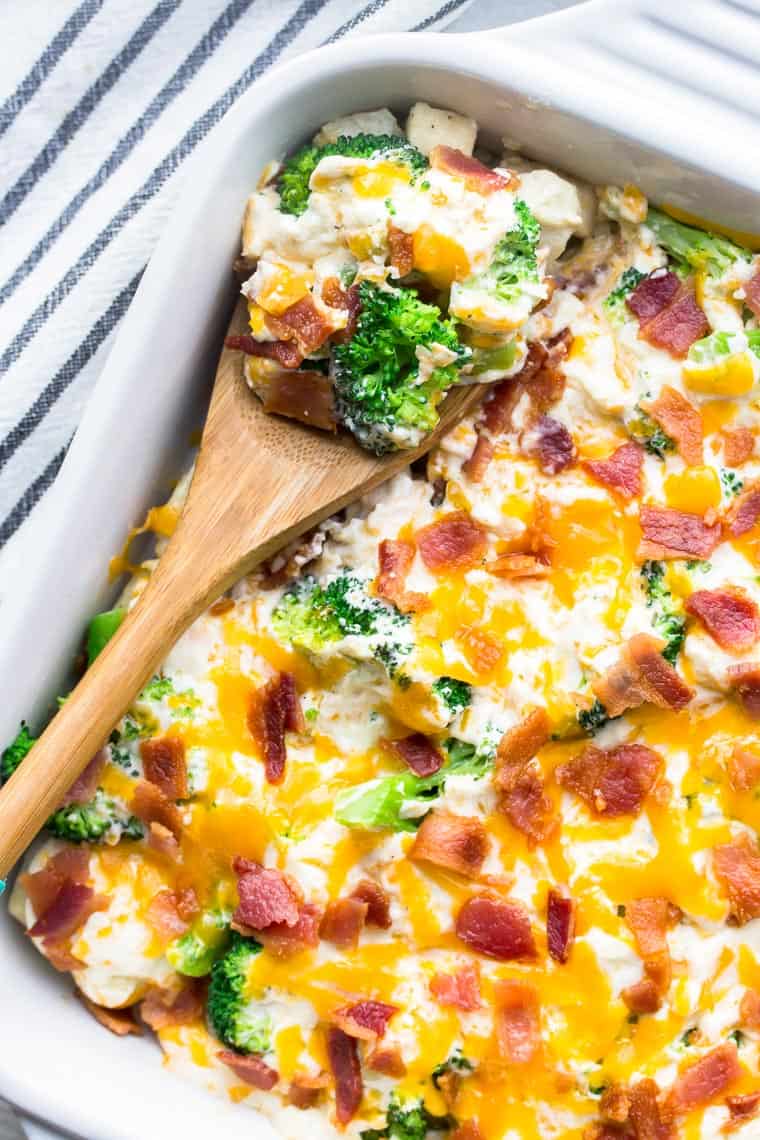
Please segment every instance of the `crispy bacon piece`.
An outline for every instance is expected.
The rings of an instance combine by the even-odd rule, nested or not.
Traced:
[[[244,354],[269,359],[278,363],[285,369],[297,369],[305,356],[292,340],[259,341],[249,334],[226,336],[225,345],[229,349],[242,351]]]
[[[486,166],[475,158],[465,154],[460,150],[444,145],[439,145],[432,148],[429,157],[431,167],[464,181],[467,189],[484,195],[511,188],[517,184],[513,176],[502,174]]]
[[[441,753],[423,733],[415,733],[406,737],[388,742],[390,749],[400,757],[413,773],[420,777],[426,777],[435,773],[442,767],[444,759]]]
[[[152,821],[149,825],[146,840],[148,846],[163,857],[174,862],[179,862],[181,858],[181,848],[171,831],[162,825]]]
[[[462,626],[455,631],[454,639],[461,647],[472,669],[478,674],[485,674],[491,672],[500,662],[504,655],[504,648],[486,632],[474,626]]]
[[[709,634],[722,648],[732,651],[747,651],[760,639],[760,613],[755,603],[742,591],[737,588],[694,591],[686,600],[685,605],[686,612],[697,618]]]
[[[725,525],[729,535],[733,538],[740,537],[754,528],[760,518],[760,481],[748,485],[733,501],[725,517]]]
[[[266,320],[267,326],[274,335],[285,341],[295,341],[303,358],[323,345],[328,338],[332,329],[318,309],[311,294],[307,294],[288,308],[278,316],[267,314]]]
[[[645,703],[652,703],[659,707],[680,710],[688,704],[694,694],[677,672],[665,659],[661,653],[663,642],[647,634],[638,634],[624,644],[619,661],[604,675],[592,684],[593,691],[605,708],[609,716],[616,717],[631,708],[636,708]]]
[[[243,1082],[262,1091],[270,1091],[279,1082],[279,1073],[265,1062],[260,1055],[252,1054],[242,1055],[233,1051],[223,1050],[216,1053],[217,1058],[221,1061]]]
[[[392,603],[403,614],[428,609],[431,601],[426,595],[419,592],[407,591],[405,587],[407,575],[411,569],[416,553],[414,544],[405,540],[382,540],[378,546],[379,572],[375,582],[375,590],[378,596]]]
[[[639,956],[645,959],[668,951],[667,931],[671,916],[671,905],[668,900],[660,896],[635,898],[626,907],[626,921],[633,934]]]
[[[515,726],[505,732],[498,745],[495,764],[494,780],[499,788],[506,789],[511,786],[516,768],[521,768],[537,755],[539,750],[551,739],[551,722],[545,710],[537,707]]]
[[[594,479],[628,499],[640,496],[643,490],[641,477],[644,455],[644,451],[637,443],[630,441],[617,448],[610,456],[602,460],[587,460],[581,465]]]
[[[280,784],[284,778],[286,757],[285,731],[300,732],[304,731],[304,721],[293,674],[281,672],[251,693],[247,721],[250,733],[264,753],[266,779],[269,784]]]
[[[656,269],[651,275],[640,283],[627,299],[627,305],[638,317],[640,325],[640,336],[652,344],[667,351],[676,358],[684,357],[692,343],[704,336],[710,330],[707,318],[697,303],[691,286],[682,282],[673,274]]]
[[[61,803],[61,807],[76,803],[85,803],[92,799],[96,792],[109,755],[107,749],[103,748],[98,751],[69,789]]]
[[[358,1039],[373,1041],[384,1036],[390,1019],[399,1011],[397,1006],[374,1000],[364,1000],[352,1005],[343,1007],[333,1012],[331,1019],[343,1032]]]
[[[481,482],[494,455],[494,446],[490,439],[484,434],[478,434],[472,453],[462,466],[462,470],[466,477],[475,483]]]
[[[117,1036],[121,1037],[129,1035],[142,1036],[143,1032],[142,1028],[135,1020],[131,1008],[110,1009],[97,1004],[86,997],[82,992],[78,990],[78,996],[88,1011],[98,1023]]]
[[[535,455],[541,468],[546,474],[555,475],[572,465],[576,457],[575,445],[568,429],[561,421],[547,415],[541,415],[535,426],[536,435],[529,448],[530,453]]]
[[[496,1035],[500,1054],[509,1064],[527,1064],[534,1056],[540,1046],[539,998],[535,986],[525,982],[510,979],[495,982],[494,991]]]
[[[637,1014],[650,1014],[655,1012],[660,1008],[662,1001],[659,989],[651,979],[646,977],[621,990],[621,997],[630,1011]]]
[[[487,549],[487,539],[485,529],[465,511],[457,511],[446,515],[415,532],[415,540],[424,564],[432,573],[448,572],[458,569],[468,569],[481,561]]]
[[[387,893],[379,883],[368,879],[362,879],[351,892],[349,897],[367,905],[366,924],[383,929],[391,928],[390,899]]]
[[[680,288],[680,280],[676,274],[662,269],[657,269],[644,278],[629,295],[626,300],[627,307],[633,312],[641,324],[646,324],[666,308],[674,299]]]
[[[625,1123],[629,1117],[631,1102],[629,1090],[621,1084],[613,1083],[605,1089],[600,1099],[599,1106],[600,1115],[606,1120],[618,1123]]]
[[[298,921],[300,900],[286,877],[278,869],[266,868],[259,864],[237,856],[233,861],[233,869],[237,877],[239,903],[233,915],[233,923],[249,930],[261,931],[275,924],[281,923],[292,928]]]
[[[736,1130],[741,1127],[748,1121],[756,1117],[760,1109],[760,1089],[753,1092],[741,1095],[730,1096],[726,1097],[726,1105],[729,1109],[730,1119],[723,1127],[722,1131],[727,1134]]]
[[[314,1076],[306,1074],[295,1074],[288,1090],[287,1099],[289,1103],[300,1109],[305,1109],[313,1107],[320,1101],[325,1090],[329,1085],[329,1077],[326,1073],[322,1072]]]
[[[483,1140],[483,1134],[476,1119],[469,1119],[461,1122],[455,1130],[450,1133],[451,1140]]]
[[[363,1087],[357,1040],[337,1027],[330,1027],[327,1033],[327,1054],[330,1068],[335,1081],[336,1117],[339,1124],[344,1125],[350,1122],[358,1110],[362,1097]]]
[[[752,791],[760,782],[760,755],[736,745],[727,762],[727,771],[731,785],[735,791],[742,792]]]
[[[300,369],[281,372],[267,379],[266,385],[261,392],[263,410],[268,413],[281,415],[320,429],[334,432],[337,428],[333,387],[327,375],[315,370]]]
[[[694,405],[676,389],[665,384],[656,400],[647,406],[646,410],[675,442],[682,457],[687,465],[701,464],[703,460],[703,445],[704,429],[702,415]]]
[[[725,465],[729,467],[737,467],[743,465],[752,455],[754,451],[754,434],[749,428],[741,427],[733,429],[723,429],[720,433],[723,443]]]
[[[735,691],[748,715],[755,719],[760,719],[760,663],[747,662],[727,667],[727,680],[731,689]]]
[[[368,903],[355,897],[335,900],[328,903],[321,921],[319,932],[321,938],[342,949],[354,949],[358,944],[359,937],[366,922],[369,910]]]
[[[323,301],[328,307],[342,310],[348,307],[348,292],[342,288],[339,278],[332,276],[325,279],[322,284],[321,296]]]
[[[322,915],[320,908],[313,904],[308,903],[300,906],[296,923],[291,927],[286,922],[275,923],[256,933],[256,937],[271,955],[281,958],[287,958],[317,946],[319,942],[319,934]]]
[[[674,1135],[671,1123],[659,1106],[659,1088],[653,1079],[644,1079],[637,1082],[630,1090],[630,1107],[629,1116],[636,1140],[673,1140]]]
[[[753,989],[746,989],[743,995],[740,1004],[740,1015],[742,1026],[756,1030],[760,1030],[760,991]]]
[[[549,953],[554,960],[563,964],[567,962],[571,951],[575,936],[577,904],[573,899],[553,887],[548,893],[547,908],[547,941]]]
[[[741,926],[760,915],[760,853],[756,843],[752,842],[748,836],[743,835],[728,844],[720,845],[713,848],[713,867],[716,875],[727,894],[731,905],[732,914]]]
[[[705,559],[711,555],[721,540],[721,526],[718,522],[710,524],[700,515],[658,506],[645,505],[640,508],[639,519],[643,536],[637,552],[637,558],[641,560],[682,558],[687,557]]]
[[[480,970],[477,963],[468,963],[459,967],[452,973],[435,973],[430,982],[431,993],[439,1004],[444,1007],[451,1007],[464,1011],[472,1011],[481,1007]]]
[[[546,577],[551,571],[551,567],[548,561],[534,554],[516,553],[506,553],[499,555],[485,565],[488,572],[497,577],[508,579],[516,579],[532,577]]]
[[[581,753],[556,768],[556,778],[560,786],[578,795],[596,815],[610,817],[639,814],[646,797],[652,789],[662,768],[662,758],[653,750],[641,744],[621,744],[607,751],[590,745]]]
[[[187,888],[181,891],[166,889],[161,890],[154,895],[146,910],[145,919],[159,937],[167,942],[187,931],[191,920],[200,910],[196,894],[193,888]]]
[[[760,270],[757,270],[744,287],[745,296],[744,300],[746,305],[756,316],[760,316]]]
[[[528,913],[523,904],[515,900],[500,900],[487,895],[476,895],[467,900],[460,910],[456,920],[456,935],[473,949],[489,957],[505,961],[520,959],[535,959],[536,947]]]
[[[407,1070],[398,1046],[388,1045],[378,1045],[365,1058],[365,1065],[370,1070],[390,1077],[399,1078],[403,1077]]]
[[[74,972],[85,968],[86,964],[71,953],[67,946],[65,941],[60,941],[46,937],[42,942],[39,948],[44,956],[58,972]]]
[[[140,749],[145,779],[159,788],[169,800],[185,799],[189,795],[185,749],[184,743],[179,737],[166,736],[141,741]]]
[[[161,789],[147,780],[141,780],[137,782],[130,805],[132,813],[144,823],[150,827],[155,824],[166,830],[178,841],[182,831],[182,817],[177,807],[165,794]]]
[[[32,937],[58,942],[69,937],[84,924],[91,914],[108,906],[108,899],[98,894],[89,886],[65,879],[52,901],[37,918],[27,933]]]
[[[528,764],[515,773],[510,785],[503,791],[499,806],[515,828],[525,834],[531,843],[540,843],[553,834],[557,826],[553,803],[550,797],[546,794],[543,774],[535,761]]]
[[[336,331],[332,334],[332,343],[345,343],[353,337],[361,308],[361,301],[358,284],[352,284],[345,293],[345,304],[341,306],[347,309],[348,313],[347,322],[344,328]]]
[[[80,884],[86,882],[89,876],[90,851],[84,846],[66,846],[52,856],[39,871],[21,874],[20,880],[37,917],[43,914],[54,901],[62,885],[67,881]]]
[[[470,878],[478,878],[489,848],[489,840],[483,823],[477,818],[456,815],[447,811],[435,810],[426,816],[418,831],[413,844],[408,853],[410,860],[427,862]]]
[[[722,1093],[740,1077],[742,1070],[738,1058],[736,1047],[733,1043],[726,1043],[715,1048],[682,1071],[672,1088],[668,1101],[669,1108],[676,1113],[685,1113],[698,1106],[706,1105]]]
[[[202,1019],[205,1012],[205,1003],[206,987],[204,979],[185,979],[179,990],[168,991],[155,987],[149,990],[139,1007],[141,1018],[150,1028],[157,1032],[162,1029],[194,1023]]]
[[[408,233],[389,222],[387,234],[390,253],[390,263],[394,270],[397,278],[402,278],[411,273],[414,266],[414,237],[412,233]]]

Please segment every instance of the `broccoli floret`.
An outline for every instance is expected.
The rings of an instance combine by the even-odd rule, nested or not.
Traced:
[[[12,743],[4,749],[0,758],[0,784],[5,783],[11,776],[31,749],[37,738],[31,734],[26,723],[22,722],[18,733]]]
[[[647,452],[663,460],[667,454],[675,451],[676,447],[674,440],[658,425],[654,419],[645,412],[637,405],[634,418],[628,422],[627,426],[632,438],[641,444]]]
[[[415,446],[438,422],[437,408],[443,394],[460,379],[458,369],[470,357],[470,350],[459,343],[452,320],[445,319],[437,305],[423,303],[413,290],[382,289],[364,280],[359,286],[360,310],[354,334],[347,343],[333,346],[331,370],[336,396],[338,416],[364,447],[379,454],[405,446]],[[433,355],[433,365],[421,383],[419,350],[428,351]],[[434,364],[436,353],[444,363]]]
[[[386,667],[391,677],[395,677],[401,660],[412,649],[410,618],[384,602],[367,594],[367,582],[349,570],[343,570],[324,586],[318,585],[313,578],[306,577],[285,593],[271,616],[275,634],[306,652],[317,652],[348,637],[357,636],[367,639],[368,653]]]
[[[743,489],[744,483],[743,479],[734,471],[727,468],[722,468],[719,475],[721,484],[724,494],[728,497],[732,497],[736,495]]]
[[[424,1140],[429,1131],[447,1131],[457,1126],[455,1119],[450,1116],[437,1116],[429,1112],[422,1101],[407,1101],[402,1104],[394,1092],[389,1101],[386,1116],[386,1125],[381,1129],[365,1129],[360,1134],[363,1140]]]
[[[536,252],[540,238],[540,225],[523,199],[517,199],[514,204],[517,222],[514,228],[506,233],[497,244],[487,274],[493,278],[493,292],[501,299],[509,303],[519,298],[526,284],[539,284],[539,278]]]
[[[358,158],[371,158],[381,154],[408,166],[414,178],[428,167],[428,160],[419,150],[399,136],[358,134],[353,136],[341,136],[334,142],[318,147],[313,145],[304,147],[284,162],[277,180],[280,197],[280,211],[298,216],[306,210],[310,194],[310,179],[318,163],[324,158],[330,156],[340,156]]]
[[[577,715],[578,723],[582,730],[589,735],[593,735],[606,725],[610,719],[604,705],[596,698],[590,708],[579,711]]]
[[[643,563],[641,571],[647,606],[654,608],[653,625],[654,629],[667,643],[661,654],[670,664],[674,665],[685,638],[686,620],[678,610],[664,581],[665,569],[664,564],[659,561],[650,560]]]
[[[603,302],[603,306],[608,316],[619,317],[625,315],[625,300],[646,275],[632,266],[627,268],[621,276],[616,287],[608,295]]]
[[[228,952],[212,966],[207,1002],[207,1010],[211,1026],[215,1034],[226,1045],[239,1053],[265,1053],[271,1048],[271,1020],[269,1016],[258,1011],[249,1001],[246,995],[248,971],[253,960],[263,949],[255,940],[245,938],[236,932],[232,932],[232,941]]]
[[[232,912],[222,909],[212,909],[204,912],[193,924],[192,928],[169,944],[166,951],[167,960],[177,972],[189,977],[203,977],[210,973],[216,960],[229,946],[229,923]]]
[[[432,1072],[431,1079],[433,1084],[436,1089],[440,1089],[440,1079],[448,1073],[453,1072],[458,1074],[472,1072],[475,1066],[462,1054],[461,1049],[456,1049],[446,1060],[435,1067]]]
[[[721,277],[728,268],[738,260],[749,261],[752,256],[750,251],[726,238],[679,222],[651,206],[647,215],[646,224],[653,232],[658,243],[681,268],[707,272],[710,276]]]
[[[75,803],[60,808],[48,819],[46,827],[57,838],[73,843],[116,842],[123,838],[139,840],[144,834],[141,822],[129,814],[120,802],[99,788],[91,800],[82,804]]]
[[[472,698],[471,686],[467,683],[447,676],[442,676],[433,683],[432,689],[454,716],[470,705]]]
[[[90,666],[116,632],[124,619],[126,612],[123,608],[117,608],[94,615],[89,624],[86,642],[88,664]]]

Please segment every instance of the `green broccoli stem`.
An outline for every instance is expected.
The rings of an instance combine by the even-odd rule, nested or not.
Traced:
[[[751,261],[752,254],[749,250],[722,236],[679,222],[656,208],[650,206],[645,224],[652,230],[659,245],[681,266],[699,271],[705,271],[712,276],[720,276],[737,260]]]

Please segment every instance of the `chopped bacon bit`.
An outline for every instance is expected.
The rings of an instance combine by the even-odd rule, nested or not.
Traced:
[[[606,1120],[618,1123],[624,1123],[629,1117],[631,1102],[630,1093],[624,1086],[613,1083],[605,1089],[600,1099],[599,1106],[600,1115]]]
[[[745,299],[745,304],[756,316],[760,316],[760,270],[757,270],[744,287]]]
[[[296,341],[303,357],[307,356],[323,345],[330,335],[332,328],[319,311],[311,294],[307,294],[288,308],[278,316],[267,315],[266,320],[267,326],[274,335],[285,341]]]
[[[387,893],[379,883],[363,878],[351,892],[349,897],[367,905],[366,924],[383,929],[391,928],[390,899]]]
[[[293,674],[281,672],[265,684],[252,692],[249,705],[247,722],[250,733],[264,754],[266,779],[269,784],[280,784],[284,778],[286,758],[285,731],[300,732],[304,731],[304,722]]]
[[[529,577],[544,577],[550,574],[551,568],[547,561],[533,554],[508,553],[497,556],[494,560],[487,563],[485,569],[494,576],[509,579],[515,579]]]
[[[145,919],[159,937],[168,942],[186,932],[192,919],[200,910],[194,888],[188,888],[180,892],[168,889],[161,890],[154,895],[146,910]]]
[[[462,626],[454,633],[454,639],[461,647],[472,669],[478,674],[486,674],[493,670],[500,662],[504,655],[504,648],[487,633],[474,626]]]
[[[723,429],[720,434],[723,440],[724,458],[725,465],[729,467],[738,467],[744,464],[752,455],[754,451],[754,434],[749,428],[740,427],[735,429]]]
[[[663,1115],[659,1103],[659,1088],[653,1079],[644,1079],[637,1082],[630,1091],[630,1120],[633,1126],[636,1140],[673,1140],[673,1132],[670,1121]]]
[[[341,285],[339,280],[336,276],[332,276],[325,279],[322,284],[321,294],[322,300],[328,307],[342,310],[348,308],[348,295]]]
[[[149,990],[139,1007],[141,1019],[154,1031],[197,1022],[203,1018],[205,1010],[206,985],[204,979],[185,979],[179,991],[166,991],[155,987]]]
[[[297,923],[299,915],[299,899],[286,877],[277,869],[267,869],[259,864],[237,856],[233,861],[233,869],[237,877],[239,904],[233,915],[233,923],[259,932],[275,924],[281,923],[291,927]]]
[[[721,540],[721,527],[719,523],[708,524],[701,515],[658,506],[645,505],[641,507],[639,516],[643,537],[637,552],[637,558],[641,560],[654,559],[667,559],[689,557],[704,559],[711,555]]]
[[[476,1119],[469,1119],[461,1122],[455,1130],[450,1133],[450,1140],[484,1140],[483,1134]]]
[[[398,1010],[397,1006],[375,1000],[364,1000],[349,1006],[342,1007],[332,1013],[331,1019],[343,1032],[358,1039],[373,1040],[384,1037],[389,1021]]]
[[[289,1103],[300,1109],[305,1109],[313,1107],[318,1103],[329,1084],[329,1076],[322,1072],[314,1076],[303,1074],[295,1074],[291,1082],[287,1096]]]
[[[530,452],[535,454],[542,471],[550,475],[555,475],[569,467],[575,461],[576,453],[574,442],[568,428],[560,421],[547,415],[541,415],[535,426],[536,438],[529,448]]]
[[[302,361],[305,354],[300,351],[296,344],[289,340],[259,341],[249,334],[242,335],[230,335],[225,338],[225,346],[230,349],[242,351],[244,354],[273,360],[280,364],[285,369],[296,369]]]
[[[414,267],[414,234],[405,232],[389,221],[387,234],[390,253],[390,263],[394,270],[397,278],[402,278],[411,273]]]
[[[412,772],[421,777],[426,777],[434,774],[442,767],[444,760],[443,755],[423,733],[415,733],[406,737],[388,742],[390,749],[400,757]]]
[[[319,933],[322,939],[342,949],[354,949],[358,944],[359,937],[366,922],[369,910],[368,902],[354,898],[339,899],[328,903],[321,921]]]
[[[299,909],[297,921],[292,927],[284,922],[276,923],[256,933],[256,937],[271,955],[281,958],[286,958],[317,946],[319,942],[319,934],[322,915],[320,908],[312,904],[304,904]]]
[[[621,993],[621,998],[631,1012],[638,1014],[648,1014],[656,1012],[660,1007],[662,1003],[659,989],[651,979],[645,978],[623,989]]]
[[[435,973],[430,982],[431,993],[439,1004],[444,1007],[451,1007],[464,1011],[473,1011],[481,1006],[480,971],[478,963],[467,963],[451,973]]]
[[[604,750],[591,745],[556,769],[556,777],[559,784],[579,796],[595,814],[608,817],[627,815],[638,815],[662,768],[662,757],[647,746],[636,744],[621,744],[610,750]]]
[[[557,826],[557,821],[554,815],[554,805],[550,797],[546,794],[543,774],[534,761],[515,772],[510,785],[504,789],[499,806],[515,828],[524,833],[532,843],[540,843],[553,834]]]
[[[262,1091],[269,1091],[279,1082],[279,1073],[265,1062],[260,1055],[252,1054],[243,1055],[228,1050],[218,1051],[216,1055],[242,1082]]]
[[[330,1067],[335,1081],[336,1117],[339,1124],[344,1125],[350,1122],[358,1110],[362,1097],[363,1087],[357,1040],[336,1027],[331,1027],[327,1034],[327,1053]]]
[[[684,461],[688,465],[702,464],[703,459],[703,445],[704,429],[702,415],[694,405],[676,389],[665,384],[656,400],[645,409],[675,442]]]
[[[91,887],[65,879],[61,884],[51,903],[36,917],[36,921],[27,932],[33,938],[51,939],[57,941],[67,938],[83,925],[86,920],[96,911],[106,909],[109,901],[102,895],[97,895]]]
[[[406,1067],[398,1047],[391,1045],[378,1045],[365,1059],[365,1065],[371,1071],[377,1072],[390,1077],[401,1078],[406,1074]]]
[[[750,649],[760,637],[760,613],[755,603],[741,590],[732,587],[727,589],[704,590],[695,591],[686,599],[685,606],[686,612],[698,618],[708,633],[722,648],[733,651],[744,651]]]
[[[571,898],[557,890],[552,888],[548,893],[547,908],[547,940],[549,952],[552,958],[563,964],[567,962],[575,937],[576,914],[577,906],[576,902]]]
[[[392,603],[403,614],[428,609],[431,601],[425,594],[405,590],[406,578],[412,566],[415,556],[415,547],[413,543],[403,540],[382,540],[379,545],[378,551],[379,561],[379,572],[375,582],[376,595]]]
[[[468,569],[482,560],[487,547],[486,530],[465,511],[457,511],[444,516],[417,531],[415,535],[415,540],[423,562],[427,569],[434,573],[449,572],[456,569]]]
[[[760,755],[743,748],[737,745],[728,759],[727,768],[729,780],[733,789],[740,792],[752,791],[760,782]]]
[[[734,500],[726,515],[725,524],[730,536],[734,538],[740,537],[754,528],[760,518],[760,482],[755,482],[744,489]]]
[[[704,336],[710,330],[707,318],[697,303],[692,288],[667,271],[657,270],[640,283],[627,299],[627,305],[638,317],[640,325],[640,336],[655,346],[664,349],[676,358],[684,357],[692,343]]]
[[[130,805],[132,813],[147,825],[156,824],[170,832],[175,840],[179,840],[182,830],[182,818],[178,809],[174,803],[170,801],[163,791],[154,784],[145,779],[137,782]]]
[[[747,714],[754,719],[760,719],[760,663],[744,663],[727,667],[727,679],[730,687],[735,690]]]
[[[593,691],[605,708],[610,717],[615,717],[632,708],[636,708],[645,703],[653,703],[659,707],[680,710],[686,706],[693,696],[693,692],[660,653],[664,643],[647,634],[638,634],[624,644],[619,661],[604,675],[592,684]]]
[[[336,431],[337,425],[333,387],[327,375],[315,370],[289,370],[272,375],[261,390],[263,411],[280,415],[326,431]]]
[[[460,910],[456,920],[456,935],[473,949],[487,956],[501,960],[532,959],[536,957],[536,947],[528,913],[523,904],[515,900],[499,900],[486,895],[478,895],[467,900]]]
[[[76,803],[85,803],[92,799],[96,792],[109,755],[107,749],[103,748],[98,751],[69,789],[61,803],[61,807]]]
[[[348,317],[345,327],[336,331],[332,335],[332,342],[337,343],[345,343],[353,337],[361,308],[361,301],[358,284],[352,284],[346,292],[344,306],[348,311]]]
[[[668,946],[666,934],[671,917],[671,905],[667,899],[660,896],[635,898],[626,907],[626,921],[633,934],[639,956],[646,959],[667,952]]]
[[[20,876],[20,881],[37,917],[41,916],[52,905],[64,882],[85,883],[89,875],[90,851],[86,848],[81,846],[64,848],[49,858],[43,867],[35,872],[25,873]]]
[[[511,787],[515,768],[521,768],[537,755],[539,750],[551,739],[551,722],[545,709],[537,708],[532,711],[516,725],[506,731],[499,742],[496,756],[494,780],[501,789]]]
[[[478,434],[472,453],[462,466],[463,473],[474,483],[481,482],[492,459],[495,451],[494,446],[490,439],[485,434]]]
[[[171,861],[176,862],[180,860],[181,854],[180,845],[170,830],[158,823],[151,822],[148,829],[147,844],[150,848]]]
[[[673,1112],[682,1113],[706,1104],[713,1100],[739,1078],[742,1072],[735,1044],[727,1043],[715,1048],[685,1069],[678,1077],[670,1094],[668,1104]]]
[[[531,1060],[540,1046],[539,999],[535,986],[525,982],[510,979],[498,981],[494,984],[495,1018],[497,1040],[500,1053],[510,1064],[525,1064]]]
[[[131,1008],[110,1009],[97,1004],[86,997],[80,990],[77,994],[86,1008],[96,1021],[118,1037],[130,1035],[142,1036],[143,1032],[142,1027],[136,1022]]]
[[[172,736],[159,737],[141,741],[140,749],[145,779],[159,788],[170,800],[185,799],[188,795],[187,769],[184,742],[180,738]]]
[[[722,1131],[727,1134],[740,1128],[748,1121],[755,1118],[760,1110],[760,1089],[751,1093],[726,1097],[726,1105],[729,1109],[730,1119],[723,1127]]]
[[[743,1026],[756,1030],[760,1030],[760,991],[753,989],[747,989],[743,994],[740,1005],[740,1018]]]
[[[674,299],[680,288],[680,280],[675,273],[661,269],[657,269],[641,281],[629,295],[626,300],[627,307],[633,312],[641,324],[645,324],[656,316],[668,306]]]
[[[54,968],[60,972],[74,972],[85,968],[86,964],[72,954],[64,942],[49,938],[44,938],[39,948],[42,953]]]
[[[462,1077],[460,1073],[451,1069],[449,1069],[439,1074],[434,1075],[434,1083],[441,1094],[448,1111],[452,1113],[456,1105],[462,1082]]]
[[[486,830],[482,822],[477,818],[456,815],[447,811],[435,810],[425,817],[418,831],[407,857],[415,861],[424,861],[458,873],[468,878],[478,878],[488,851],[489,842]]]
[[[581,465],[594,479],[617,492],[627,499],[640,496],[643,488],[641,475],[644,457],[644,451],[636,442],[630,441],[617,448],[610,456],[602,460],[587,460]]]
[[[439,145],[432,148],[429,157],[431,167],[464,181],[466,188],[471,191],[486,195],[499,191],[513,188],[517,184],[512,174],[503,174],[486,166],[475,158],[449,146]]]
[[[713,850],[713,865],[715,873],[729,897],[732,913],[741,926],[760,915],[760,853],[756,844],[745,834],[728,844],[716,846]]]

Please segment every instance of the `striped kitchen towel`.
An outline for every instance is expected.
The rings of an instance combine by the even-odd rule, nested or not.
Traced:
[[[220,118],[266,69],[289,56],[347,35],[440,27],[467,7],[470,0],[211,0],[26,0],[0,6],[0,40],[3,62],[0,85],[0,547],[14,535],[55,478],[90,391],[104,365],[115,331],[131,300],[181,184],[184,163]]]

